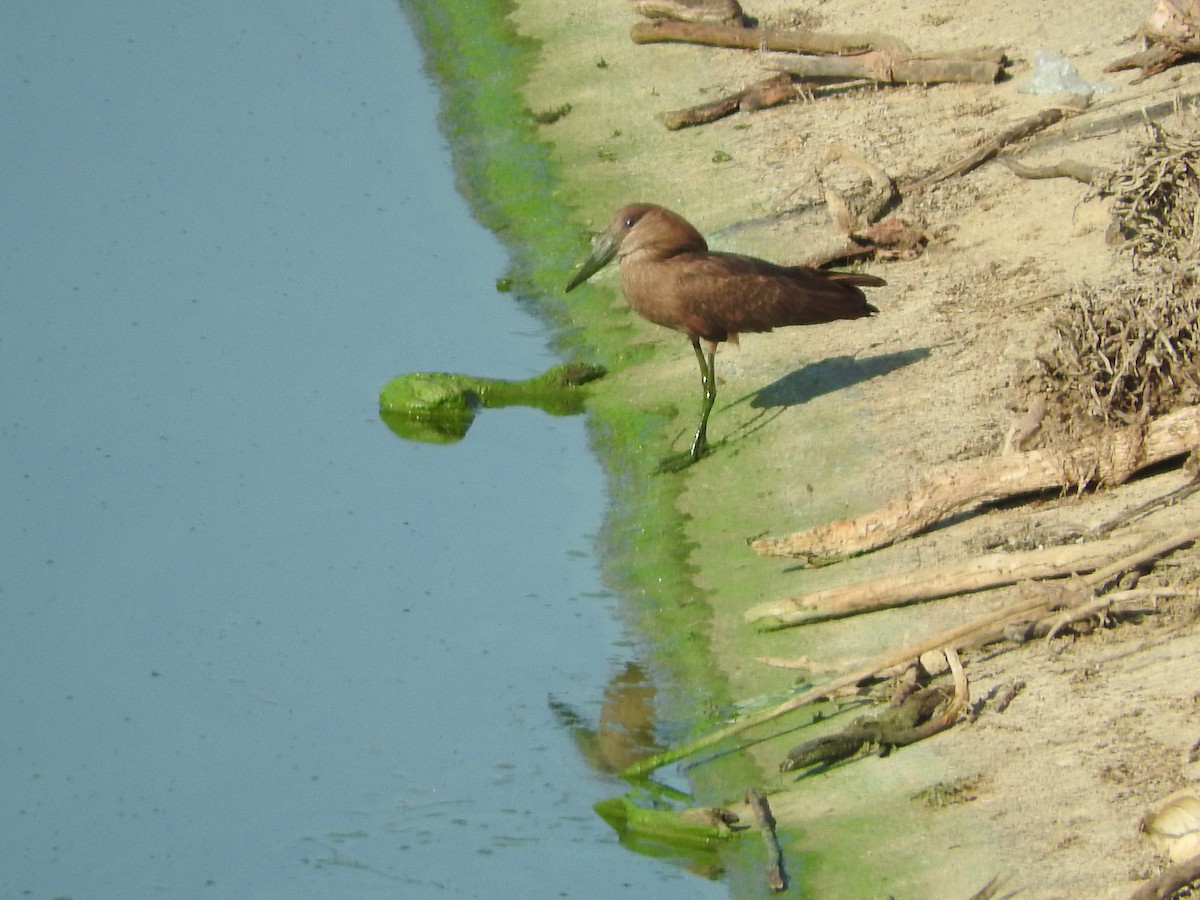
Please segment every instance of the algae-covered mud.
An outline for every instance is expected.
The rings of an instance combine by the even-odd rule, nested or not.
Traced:
[[[521,381],[513,381],[470,376],[456,373],[412,373],[395,377],[384,386],[379,397],[381,419],[400,437],[432,443],[454,443],[465,436],[479,409],[522,405],[540,409],[552,415],[574,415],[583,412],[585,397],[582,386],[603,376],[604,368],[594,365],[577,363],[556,365],[540,375]]]
[[[609,379],[652,357],[656,350],[637,338],[628,314],[613,315],[611,294],[585,286],[577,292],[583,298],[568,304],[564,289],[573,267],[589,247],[591,231],[576,220],[573,210],[578,187],[538,131],[538,107],[532,106],[527,90],[542,54],[540,45],[517,30],[514,5],[506,0],[484,0],[463,4],[404,0],[429,54],[431,70],[444,89],[443,117],[463,189],[481,221],[501,236],[511,250],[512,268],[505,279],[506,295],[554,321],[564,355],[606,368]],[[710,722],[717,718],[725,696],[707,658],[707,607],[693,585],[678,500],[682,484],[678,479],[653,477],[657,463],[654,445],[662,441],[663,426],[676,416],[676,403],[692,404],[694,396],[657,391],[658,384],[639,385],[625,376],[617,387],[588,389],[595,445],[609,471],[612,510],[601,539],[612,581],[629,595],[628,617],[652,656],[656,674],[669,674],[675,688],[660,705],[669,719],[692,722],[698,714]]]
[[[568,306],[563,291],[574,265],[587,252],[591,231],[574,218],[579,189],[538,131],[539,123],[555,118],[531,103],[527,91],[542,53],[541,46],[518,32],[512,3],[487,0],[458,5],[408,0],[407,7],[429,53],[430,68],[444,89],[443,128],[450,135],[460,181],[480,220],[502,237],[511,250],[512,266],[505,279],[506,295],[551,319],[558,329],[560,350],[568,357],[607,369],[611,377],[651,359],[657,351],[638,337],[627,313],[614,313],[608,290],[584,287]],[[672,439],[664,430],[681,405],[690,409],[697,400],[691,392],[661,390],[662,384],[639,384],[627,376],[611,389],[606,379],[586,389],[595,445],[608,471],[612,508],[600,539],[610,581],[624,596],[624,615],[641,646],[652,677],[660,686],[656,707],[662,738],[672,743],[718,723],[728,710],[728,695],[709,654],[709,607],[693,582],[689,547],[678,502],[683,481],[656,474],[658,462]],[[657,788],[637,791],[614,807],[653,808],[665,816],[633,817],[638,849],[661,846],[642,826],[649,821],[671,822],[672,811],[738,795],[750,774],[745,758],[733,754],[706,768],[706,778],[713,786],[690,798]],[[404,416],[400,420],[407,435],[427,440],[457,440],[481,403],[476,384],[464,384],[458,376],[419,376],[400,387],[419,394],[418,407],[430,398],[446,398],[451,426],[428,427],[434,417]],[[725,865],[710,861],[699,867],[710,878]],[[381,409],[397,401],[388,394],[394,383],[381,394]],[[386,411],[383,417],[395,430],[398,418]],[[702,826],[684,825],[685,834]]]

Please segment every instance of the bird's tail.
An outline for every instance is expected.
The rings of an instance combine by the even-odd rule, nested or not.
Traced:
[[[865,296],[859,288],[864,287],[880,287],[886,285],[886,281],[876,276],[860,273],[826,271],[822,272],[830,281],[847,287],[862,301],[864,313],[868,316],[874,316],[879,312],[878,308],[867,301]]]
[[[876,276],[861,273],[833,272],[827,271],[822,273],[831,281],[843,284],[865,287],[879,287],[886,286],[887,282],[883,279]]]

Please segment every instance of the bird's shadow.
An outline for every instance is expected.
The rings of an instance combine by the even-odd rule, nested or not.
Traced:
[[[759,389],[730,401],[726,408],[749,402],[750,407],[761,411],[738,429],[740,440],[762,428],[786,408],[806,403],[816,398],[887,374],[925,359],[932,353],[932,348],[922,347],[868,357],[845,355],[828,358],[806,365]]]
[[[738,403],[748,400],[753,409],[768,409],[800,405],[819,397],[890,373],[928,358],[932,348],[923,347],[868,357],[845,355],[828,358],[803,366],[755,392],[739,398]]]

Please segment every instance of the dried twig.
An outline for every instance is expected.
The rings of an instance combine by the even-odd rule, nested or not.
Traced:
[[[1105,67],[1104,72],[1113,72],[1140,67],[1141,73],[1129,83],[1135,85],[1177,64],[1200,54],[1200,38],[1182,41],[1169,41],[1165,40],[1130,56],[1117,60]]]
[[[1101,590],[1114,580],[1126,573],[1141,567],[1183,546],[1194,542],[1200,538],[1200,525],[1190,525],[1143,547],[1122,558],[1117,560],[1085,577],[1086,584],[1095,590]]]
[[[1102,536],[1110,533],[1117,528],[1171,506],[1175,505],[1200,490],[1200,478],[1192,477],[1188,482],[1165,495],[1153,499],[1131,510],[1125,512],[1090,530],[1092,536]],[[1192,456],[1197,455],[1194,449]]]
[[[1081,111],[1062,106],[1049,108],[1009,128],[982,144],[964,158],[902,188],[901,194],[916,193],[951,177],[967,173],[997,155],[1004,147],[1022,140]]]
[[[1028,166],[1011,156],[1001,155],[997,159],[1020,178],[1034,180],[1067,177],[1091,186],[1097,184],[1101,176],[1098,167],[1073,160],[1065,160],[1047,166],[1037,167]]]
[[[684,745],[634,764],[620,774],[625,778],[639,778],[658,768],[689,756],[720,743],[747,730],[770,722],[806,705],[829,697],[878,673],[911,661],[930,651],[950,647],[958,647],[982,630],[1025,619],[1047,606],[1047,599],[1040,595],[1023,597],[999,610],[976,618],[962,625],[937,633],[931,637],[878,657],[857,670],[806,690],[781,704],[712,732]]]
[[[1131,896],[1129,900],[1169,900],[1185,887],[1200,881],[1200,855],[1172,866],[1155,878],[1139,887]]]
[[[712,102],[684,109],[662,113],[657,117],[670,131],[712,122],[737,112],[762,109],[794,101],[798,96],[797,89],[790,76],[781,73],[755,83],[741,90]]]
[[[992,705],[992,709],[997,713],[1003,713],[1015,698],[1025,687],[1025,682],[1021,679],[1015,679],[1006,683],[997,695]]]
[[[938,566],[924,566],[917,570],[756,605],[745,612],[746,621],[758,622],[759,629],[770,630],[806,624],[1033,580],[1061,577],[1096,570],[1112,560],[1145,544],[1145,538],[1133,535],[1084,544],[1067,545],[1013,553],[996,553]]]
[[[1003,885],[1005,879],[998,875],[991,879],[977,892],[971,896],[968,900],[992,900],[996,895]]]

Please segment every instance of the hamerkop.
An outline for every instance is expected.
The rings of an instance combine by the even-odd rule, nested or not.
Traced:
[[[681,460],[684,466],[700,459],[708,450],[707,423],[716,398],[715,357],[717,343],[737,340],[739,333],[762,332],[789,325],[809,325],[870,316],[879,311],[867,301],[860,288],[886,285],[885,280],[870,275],[835,272],[800,266],[782,266],[749,256],[711,251],[702,235],[680,215],[655,204],[639,203],[619,209],[606,230],[595,239],[592,250],[565,288],[569,292],[618,257],[622,290],[630,306],[645,319],[689,336],[700,368],[703,397],[702,413],[689,454]]]

